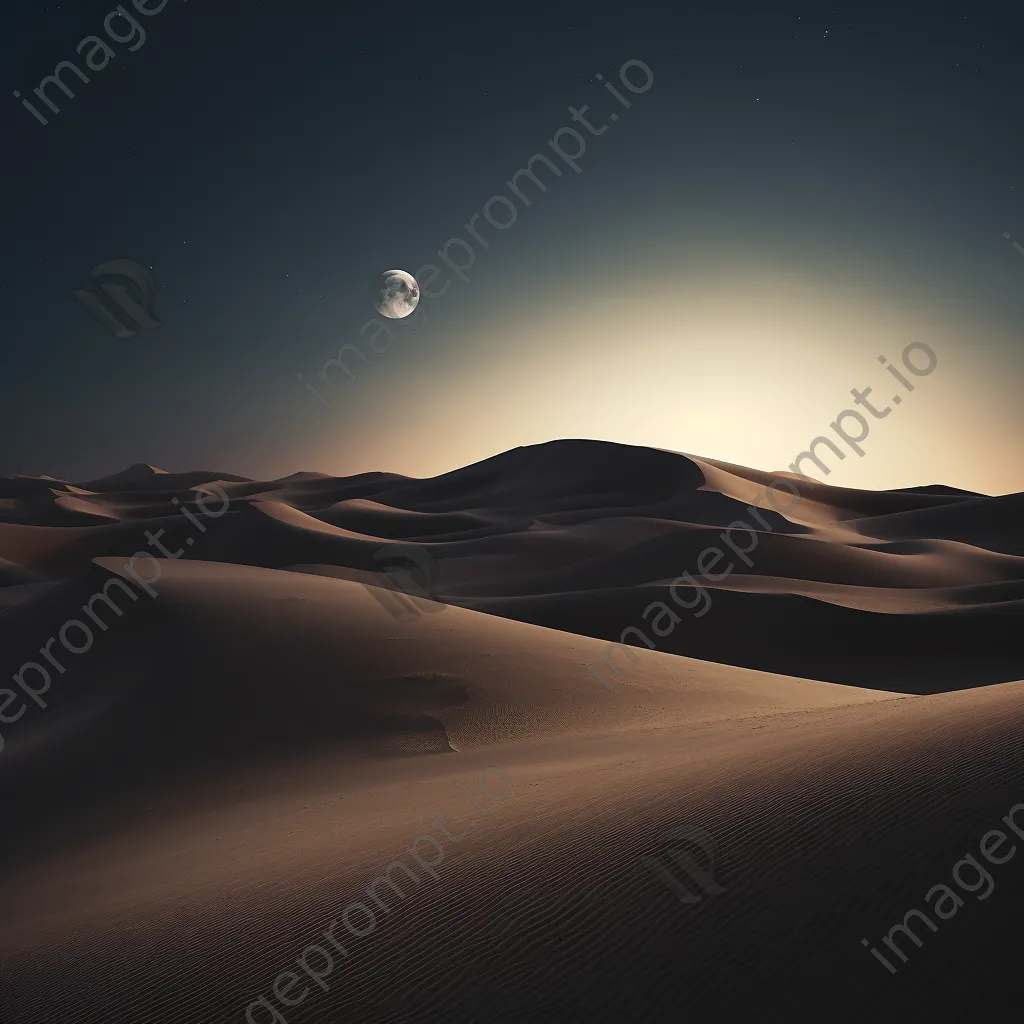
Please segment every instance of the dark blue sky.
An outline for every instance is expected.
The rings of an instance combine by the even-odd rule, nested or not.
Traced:
[[[137,461],[257,475],[305,470],[432,472],[550,436],[595,435],[782,467],[870,377],[879,351],[898,357],[897,334],[948,326],[946,376],[892,427],[880,477],[848,478],[850,485],[917,483],[918,452],[934,452],[919,472],[965,486],[1020,490],[1018,402],[1024,259],[1001,234],[1024,239],[1019,14],[905,5],[715,5],[525,5],[460,10],[447,5],[330,6],[220,0],[173,0],[151,17],[123,5],[147,34],[143,46],[125,18],[110,23],[123,44],[103,35],[111,3],[82,2],[6,12],[4,262],[0,270],[0,471],[86,478]],[[557,130],[585,103],[597,125],[614,110],[622,117],[588,144],[579,175],[567,167],[505,233],[490,229],[469,276],[423,306],[431,322],[418,338],[401,337],[327,410],[302,388],[373,315],[367,288],[383,269],[418,270],[462,227]],[[153,268],[159,329],[116,338],[73,297],[96,265],[121,257]],[[86,63],[75,47],[86,35],[104,36],[116,56],[86,84],[65,73],[75,93],[45,127],[19,104],[62,59]],[[603,87],[629,59],[646,62],[655,82],[625,110]],[[647,419],[668,387],[694,417],[664,407],[664,421]],[[768,399],[786,410],[772,436]],[[713,393],[723,422],[699,403]],[[954,419],[953,381],[964,397]],[[987,463],[972,478],[970,457]]]

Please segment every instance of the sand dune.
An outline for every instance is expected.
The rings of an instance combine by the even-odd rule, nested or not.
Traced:
[[[995,887],[984,901],[960,888],[961,910],[894,954],[883,938],[952,868],[992,828],[1024,841],[1024,640],[1024,562],[1017,495],[989,498],[937,484],[868,493],[795,479],[803,499],[791,513],[749,507],[778,476],[675,453],[584,440],[514,450],[429,481],[376,472],[342,480],[311,472],[257,482],[222,473],[166,473],[141,464],[103,479],[75,483],[39,478],[0,479],[0,648],[13,674],[32,661],[49,677],[38,703],[16,686],[0,720],[0,901],[0,1021],[8,1022],[295,1022],[676,1020],[695,1009],[741,1020],[771,1005],[800,1019],[903,1020],[938,1002],[958,1020],[1006,1005],[1014,975],[1007,952],[1024,900],[1024,860],[989,866]],[[358,902],[375,913],[336,926],[345,952],[319,982],[307,973],[281,998],[273,983]],[[401,597],[389,547],[397,542],[427,553],[433,606]],[[399,859],[412,866],[428,835],[441,858],[380,907],[366,887]],[[667,886],[663,869],[681,841],[698,868]],[[180,556],[129,561],[137,552],[157,553],[150,536]],[[703,553],[717,545],[734,568],[727,575]],[[714,837],[713,864],[695,835]],[[893,974],[862,941],[890,956]]]
[[[20,481],[0,524],[0,558],[55,579],[86,571],[94,558],[146,550],[145,529],[164,531],[163,545],[190,558],[302,571],[393,586],[377,555],[387,543],[406,542],[422,547],[437,569],[430,591],[439,601],[616,642],[630,626],[629,644],[793,675],[853,684],[867,672],[875,685],[920,693],[1016,679],[1024,673],[1024,638],[1016,627],[1024,569],[1019,527],[1024,494],[990,498],[933,486],[886,492],[853,491],[782,475],[798,484],[802,499],[792,513],[779,514],[763,498],[767,483],[784,477],[672,453],[590,441],[566,441],[519,449],[431,480],[412,480],[387,473],[340,479],[305,473],[274,481],[247,481],[222,473],[164,474],[142,466],[62,492],[50,482],[35,489]],[[226,515],[201,534],[181,509],[201,517],[195,498],[214,484],[232,502]],[[660,605],[682,619],[662,636],[651,627]],[[715,568],[699,561],[703,551],[717,547],[728,557]],[[724,547],[721,534],[730,529],[735,548]],[[918,669],[909,679],[903,664],[909,657]],[[749,642],[733,642],[740,629]]]

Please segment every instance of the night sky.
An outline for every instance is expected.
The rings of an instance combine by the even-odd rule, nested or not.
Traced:
[[[107,3],[83,0],[58,6],[20,4],[5,13],[5,240],[0,279],[0,471],[85,479],[136,463],[268,477],[309,469],[340,475],[375,470],[430,476],[522,444],[562,437],[591,437],[679,450],[765,469],[783,469],[868,386],[879,406],[903,398],[827,479],[851,487],[899,487],[940,482],[991,493],[1024,490],[1019,389],[1024,361],[1024,202],[1023,72],[1019,13],[898,5],[501,5],[293,5],[244,0],[138,0],[124,5],[146,40]],[[90,287],[92,267],[118,258],[152,269],[156,328],[120,338],[99,323],[72,292]],[[369,289],[384,270],[441,267],[417,314],[378,334]],[[936,353],[937,367],[907,392],[884,368],[916,341]],[[63,72],[74,99],[50,85],[55,114],[32,91],[63,60],[74,60],[91,81]],[[344,344],[359,344],[372,365],[352,357],[357,379],[317,377]],[[437,255],[455,237],[474,250],[465,281]],[[507,184],[535,153],[546,191],[519,177],[523,201]],[[28,97],[50,122],[46,126],[20,104]],[[458,243],[447,247],[454,262],[470,260]],[[594,134],[568,111],[583,109]]]

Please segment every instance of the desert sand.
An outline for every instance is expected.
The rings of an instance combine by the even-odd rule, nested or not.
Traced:
[[[1024,852],[998,865],[978,853],[990,829],[1024,847],[1024,494],[988,497],[933,483],[875,493],[795,480],[803,500],[787,515],[762,504],[765,528],[747,510],[769,482],[786,477],[672,452],[579,440],[520,448],[429,481],[379,472],[341,479],[310,472],[259,482],[220,472],[167,473],[145,465],[84,483],[24,477],[0,480],[0,647],[15,700],[1,706],[0,1017],[2,1024],[204,1022],[675,1021],[694,1010],[726,1019],[903,1020],[937,1005],[959,1020],[1015,1006]],[[431,606],[403,599],[379,552],[399,542],[429,553]],[[883,944],[886,933],[942,883],[960,895],[959,910],[896,940],[905,960]],[[697,571],[700,555],[738,520],[754,527],[724,579]],[[950,881],[954,865],[969,853],[989,870],[994,886],[983,899]],[[684,847],[700,867],[673,890],[653,867]],[[11,680],[30,661],[48,672],[42,707]],[[72,619],[88,625],[93,642],[79,654],[58,635]],[[628,626],[641,627],[656,646],[638,645],[603,658]],[[399,859],[401,894],[366,888]],[[135,552],[156,553],[145,531],[179,556],[128,562]],[[105,587],[119,608],[93,603],[102,628],[82,608]],[[659,634],[652,605],[670,608],[678,620]],[[672,596],[697,597],[684,572],[708,595],[690,611]]]

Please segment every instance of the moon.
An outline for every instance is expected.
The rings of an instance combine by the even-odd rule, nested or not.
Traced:
[[[404,318],[413,312],[417,305],[420,297],[420,290],[416,279],[404,270],[386,270],[377,281],[371,294],[373,305],[384,316],[394,319]]]

